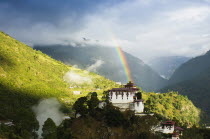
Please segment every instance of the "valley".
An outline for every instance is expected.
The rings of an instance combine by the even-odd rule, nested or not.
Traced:
[[[210,0],[90,0],[0,0],[0,139],[210,139],[210,20]]]
[[[72,117],[74,114],[74,105],[77,100],[86,96],[88,100],[90,92],[97,92],[97,98],[102,101],[107,91],[112,88],[122,86],[115,82],[107,79],[95,73],[76,68],[69,65],[68,66],[59,61],[53,59],[39,51],[34,50],[28,46],[14,39],[1,31],[0,35],[1,45],[0,53],[1,57],[0,61],[1,65],[0,94],[1,95],[0,100],[1,104],[0,115],[1,120],[7,120],[12,119],[13,126],[7,130],[2,131],[5,137],[17,130],[17,125],[22,124],[22,130],[28,134],[27,136],[22,132],[17,132],[16,135],[22,137],[31,136],[36,131],[34,126],[37,126],[34,113],[31,108],[38,104],[42,100],[52,98],[56,98],[61,105],[61,112]],[[180,95],[176,92],[170,92],[161,94],[157,93],[143,91],[143,89],[139,88],[142,93],[142,96],[145,101],[145,108],[147,112],[152,112],[157,115],[148,119],[161,118],[157,121],[169,119],[175,120],[178,125],[185,127],[191,127],[194,125],[199,126],[202,116],[201,118],[202,113],[187,97]],[[32,122],[28,125],[34,128],[27,128],[23,125],[30,121]],[[138,129],[141,134],[143,134],[141,129]],[[150,133],[145,133],[151,136]],[[20,116],[24,113],[24,116]],[[73,124],[68,126],[74,126]],[[84,107],[82,106],[78,108]]]

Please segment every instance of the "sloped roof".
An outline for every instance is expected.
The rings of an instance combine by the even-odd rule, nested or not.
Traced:
[[[123,92],[121,91],[129,92],[138,91],[140,89],[136,88],[127,88],[123,87],[125,88],[114,88],[108,91],[116,91],[114,92],[118,91]]]
[[[185,130],[180,127],[175,127],[175,130],[179,130],[182,131]]]
[[[163,125],[175,125],[175,123],[176,122],[172,121],[168,120],[170,121],[166,121],[161,124]]]
[[[110,90],[108,91],[113,92],[132,92],[137,91],[140,89],[136,88],[137,87],[133,85],[135,84],[131,82],[131,81],[129,82],[125,85],[123,86],[125,87],[119,88],[113,88]]]

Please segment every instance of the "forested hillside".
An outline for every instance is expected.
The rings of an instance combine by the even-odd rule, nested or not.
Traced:
[[[147,111],[155,113],[161,115],[166,118],[168,119],[172,119],[177,122],[182,126],[191,127],[194,125],[198,125],[200,121],[201,111],[195,107],[191,101],[185,96],[179,95],[178,92],[170,92],[166,93],[145,93],[144,92],[143,97],[145,100],[145,111]]]
[[[168,86],[160,90],[162,92],[167,92],[171,90],[176,91],[177,91],[181,94],[188,96],[190,100],[192,100],[195,105],[200,108],[204,111],[209,115],[210,115],[210,102],[209,100],[210,94],[210,52],[209,50],[205,55],[199,56],[192,59],[188,61],[179,67],[172,76],[169,81]]]
[[[175,84],[169,86],[160,90],[162,92],[167,92],[171,90],[176,91],[178,91],[180,94],[188,96],[188,97],[196,106],[200,108],[204,111],[209,115],[210,115],[210,103],[209,99],[210,95],[210,69],[207,69],[202,73],[194,78],[190,80],[185,81]]]
[[[124,69],[121,62],[120,63],[120,58],[116,49],[116,48],[103,47],[95,46],[79,47],[78,45],[77,47],[58,45],[53,45],[43,46],[39,45],[41,46],[34,46],[34,48],[43,52],[51,56],[55,59],[59,60],[65,63],[65,64],[76,65],[80,68],[84,69],[88,69],[89,66],[93,65],[99,61],[100,65],[95,69],[92,71],[94,72],[104,76],[109,79],[119,82],[126,83],[127,81]],[[146,64],[141,60],[133,56],[128,53],[124,52],[126,58],[133,78],[134,82],[144,90],[147,91],[155,91],[165,86],[166,80],[162,78],[162,77]]]

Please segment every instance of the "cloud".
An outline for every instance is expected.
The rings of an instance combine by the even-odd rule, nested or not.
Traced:
[[[92,83],[92,80],[89,74],[87,73],[89,72],[84,72],[81,74],[78,73],[72,70],[71,70],[65,74],[63,78],[64,80],[65,81],[69,83],[73,83],[79,85],[84,84],[84,83],[88,84]]]
[[[114,42],[113,37],[123,49],[140,58],[145,59],[157,56],[171,56],[175,55],[182,56],[188,56],[190,57],[199,55],[210,49],[210,38],[201,36],[209,33],[209,26],[208,22],[210,22],[209,16],[210,6],[195,2],[188,4],[186,0],[184,6],[180,6],[176,7],[178,5],[175,1],[175,6],[171,5],[165,1],[160,2],[154,6],[155,3],[149,2],[146,5],[141,3],[141,1],[135,1],[133,2],[126,2],[106,9],[99,13],[86,16],[86,26],[74,34],[76,36],[81,36],[81,35],[100,40],[102,44],[100,45],[112,46],[116,45],[115,40]],[[169,6],[168,8],[164,8],[161,6]],[[145,8],[151,8],[154,10],[149,10]]]
[[[186,22],[186,21],[192,24],[192,22],[201,22],[205,20],[205,19],[209,17],[210,13],[210,7],[205,7],[205,6],[203,7],[193,7],[185,8],[180,10],[174,11],[168,14],[170,20],[177,22]]]
[[[175,55],[192,57],[201,54],[210,49],[210,37],[203,37],[210,32],[210,6],[207,0],[203,0],[199,1],[195,0],[184,0],[180,1],[174,0],[132,0],[134,1],[127,0],[114,2],[109,1],[105,3],[99,2],[80,12],[78,11],[85,5],[91,5],[81,1],[76,2],[76,6],[73,9],[65,7],[62,11],[62,5],[67,5],[71,3],[59,3],[53,0],[53,4],[47,7],[46,11],[41,11],[44,13],[39,19],[39,12],[29,12],[29,14],[24,14],[27,9],[22,10],[16,13],[12,10],[9,12],[0,12],[1,28],[16,38],[29,44],[80,44],[80,46],[87,46],[92,45],[113,47],[114,46],[119,45],[126,51],[144,60],[158,56],[171,56]],[[11,4],[6,3],[1,7],[5,7],[2,9],[11,9]],[[90,41],[83,41],[83,37],[90,39]],[[57,13],[55,16],[51,16],[50,12]],[[57,10],[53,11],[51,10],[58,5]],[[40,7],[43,10],[44,5]],[[21,7],[19,4],[16,8]],[[79,3],[83,4],[80,7]]]
[[[88,67],[87,68],[86,70],[94,72],[96,72],[99,67],[103,64],[104,64],[104,61],[100,60],[96,60],[96,62]]]

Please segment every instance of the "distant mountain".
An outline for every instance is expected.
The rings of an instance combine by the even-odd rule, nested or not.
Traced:
[[[177,68],[182,64],[189,60],[190,59],[189,57],[177,56],[169,56],[167,57],[158,57],[153,59],[148,62],[151,67],[156,71],[163,77],[167,79],[169,79]]]
[[[169,84],[172,84],[177,83],[183,81],[190,80],[197,77],[200,74],[207,70],[210,66],[210,51],[208,51],[205,55],[199,56],[191,59],[185,63],[180,66],[174,73],[171,77],[169,81]]]
[[[208,51],[205,55],[199,56],[192,59],[180,66],[174,73],[169,81],[169,86],[166,87],[160,90],[162,92],[167,92],[168,90],[179,91],[180,94],[186,95],[192,100],[195,105],[199,107],[210,115],[210,100],[209,102],[210,94],[210,51]]]
[[[56,45],[53,45],[49,46],[34,46],[34,48],[43,52],[55,59],[59,60],[67,64],[73,65],[77,65],[80,68],[84,69],[88,69],[95,66],[95,70],[94,68],[92,68],[93,72],[97,73],[101,75],[106,76],[105,77],[118,82],[126,83],[127,80],[125,74],[123,67],[121,63],[118,55],[115,48],[105,47],[98,47],[94,46],[90,47],[76,47],[68,46]],[[166,80],[159,76],[159,74],[157,73],[151,68],[147,65],[141,60],[133,56],[128,53],[124,52],[129,65],[134,82],[144,90],[149,91],[154,91],[163,87],[166,81]]]

